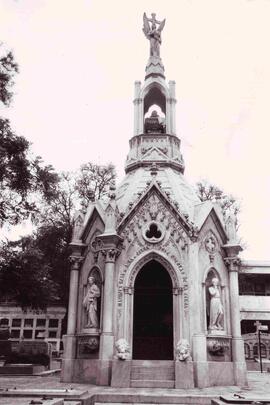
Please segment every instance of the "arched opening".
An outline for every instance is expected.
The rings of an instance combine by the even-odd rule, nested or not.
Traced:
[[[153,85],[148,91],[144,98],[144,112],[143,110],[144,118],[144,129],[145,133],[166,133],[166,98],[159,85]]]
[[[133,359],[164,360],[173,360],[173,306],[172,283],[170,276],[165,268],[157,260],[152,260],[143,266],[136,278],[134,288],[134,305],[133,328]]]

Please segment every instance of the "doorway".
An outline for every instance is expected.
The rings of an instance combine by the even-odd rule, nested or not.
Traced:
[[[166,269],[157,261],[151,260],[142,267],[136,278],[134,288],[134,306],[133,329],[133,359],[144,360],[173,360],[173,306],[172,283],[170,276]]]

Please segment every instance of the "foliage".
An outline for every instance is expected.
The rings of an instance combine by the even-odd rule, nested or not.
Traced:
[[[12,224],[16,224],[36,211],[35,197],[36,193],[40,193],[47,201],[52,197],[54,190],[54,186],[57,181],[57,176],[54,172],[52,166],[44,166],[40,157],[30,158],[30,144],[24,137],[16,135],[11,128],[8,120],[0,117],[0,227],[5,223]],[[11,52],[5,52],[0,58],[0,100],[5,106],[9,105],[12,99],[12,88],[14,75],[18,72],[18,67]]]
[[[238,222],[237,217],[241,209],[240,202],[236,200],[236,198],[230,194],[225,193],[225,192],[215,185],[210,183],[206,179],[196,183],[196,190],[198,196],[202,202],[209,200],[213,202],[217,202],[220,206],[222,213],[224,217],[231,211],[235,216],[237,221],[236,226],[238,226]]]
[[[76,188],[82,207],[86,208],[89,203],[104,197],[108,195],[110,183],[114,181],[116,176],[115,172],[115,168],[112,164],[104,165],[99,165],[89,162],[82,165],[78,176],[76,184]]]
[[[12,87],[14,83],[13,82],[13,78],[15,74],[19,72],[18,66],[14,59],[12,52],[8,51],[10,52],[3,52],[3,54],[0,58],[0,102],[1,100],[4,105],[8,106],[13,96]]]
[[[59,178],[50,165],[44,166],[40,157],[30,158],[29,153],[29,143],[24,137],[18,136],[12,131],[8,120],[0,119],[0,226],[6,223],[11,224],[15,224],[33,214],[37,211],[37,206],[35,200],[38,194],[47,201],[51,201],[54,196],[55,188]]]
[[[10,242],[2,243],[1,249],[0,266],[0,291],[2,299],[13,300],[17,302],[24,308],[28,307],[37,308],[44,308],[52,301],[58,300],[57,289],[56,283],[52,280],[51,268],[45,257],[44,253],[36,246],[31,237],[28,237],[16,242]]]

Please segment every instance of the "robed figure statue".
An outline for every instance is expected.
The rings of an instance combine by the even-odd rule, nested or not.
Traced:
[[[223,323],[224,311],[223,306],[221,300],[221,296],[219,286],[218,288],[219,281],[216,277],[212,279],[212,284],[209,288],[210,300],[210,317],[209,330],[223,330]]]
[[[161,33],[165,25],[165,19],[162,21],[157,21],[156,18],[156,14],[154,13],[151,14],[152,18],[147,18],[146,13],[144,13],[143,18],[143,31],[147,39],[149,39],[150,43],[150,56],[159,57],[160,57],[161,34]],[[151,27],[150,25],[151,22]],[[157,27],[158,24],[158,29]]]
[[[88,280],[87,291],[85,296],[83,300],[83,306],[85,307],[87,314],[87,323],[86,327],[93,328],[99,328],[98,311],[97,302],[97,298],[100,297],[100,290],[98,286],[97,286],[95,282],[95,278],[93,276],[89,276]]]

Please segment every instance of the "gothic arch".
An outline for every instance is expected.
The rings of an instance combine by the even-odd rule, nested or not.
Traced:
[[[131,263],[123,281],[123,297],[122,310],[121,323],[119,326],[119,338],[123,337],[128,341],[131,346],[131,351],[132,353],[133,337],[133,321],[134,299],[134,285],[136,277],[145,264],[152,260],[158,261],[164,268],[170,276],[172,284],[173,304],[173,317],[174,321],[173,330],[173,335],[174,345],[175,347],[180,338],[187,337],[189,332],[187,322],[185,319],[184,302],[184,296],[183,291],[185,286],[177,264],[171,262],[162,252],[150,251],[142,254]]]
[[[155,260],[159,262],[168,272],[171,278],[173,289],[183,289],[183,282],[182,277],[177,274],[173,265],[169,259],[165,255],[160,252],[150,251],[151,252],[144,253],[136,259],[134,261],[131,265],[126,274],[124,281],[124,287],[133,289],[136,277],[139,272],[144,265],[151,260]]]

